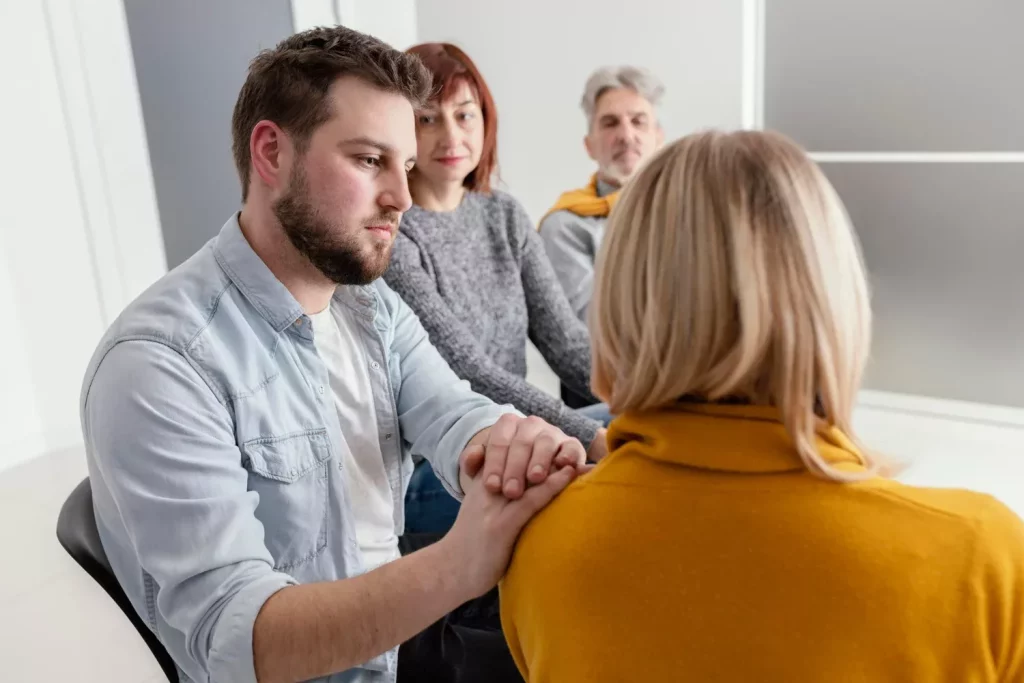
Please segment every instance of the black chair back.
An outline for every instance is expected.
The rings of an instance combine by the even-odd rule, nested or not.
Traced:
[[[71,556],[107,593],[131,622],[147,645],[171,683],[178,683],[178,676],[175,664],[156,636],[141,619],[116,579],[101,543],[95,519],[90,483],[87,477],[73,491],[63,505],[58,518],[56,533],[59,543]]]

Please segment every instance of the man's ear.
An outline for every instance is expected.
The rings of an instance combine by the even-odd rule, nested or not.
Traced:
[[[591,135],[588,133],[584,138],[584,146],[586,151],[588,155],[592,160],[597,161],[593,147]]]
[[[663,145],[665,137],[664,130],[662,126],[659,121],[656,130],[656,139],[657,147]]]
[[[282,187],[287,181],[287,172],[291,165],[292,145],[290,139],[278,125],[270,121],[262,120],[255,125],[250,137],[250,151],[251,161],[256,176],[266,185],[274,189]]]

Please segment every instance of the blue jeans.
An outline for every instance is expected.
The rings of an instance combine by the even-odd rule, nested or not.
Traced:
[[[606,428],[611,421],[613,416],[610,414],[607,403],[600,403],[576,409],[576,412],[584,416],[599,422]]]
[[[460,502],[448,493],[438,479],[428,461],[422,460],[416,464],[407,491],[405,501],[406,522],[405,527],[405,534],[445,534],[454,523],[460,507]]]
[[[447,492],[434,473],[430,463],[424,460],[416,464],[406,495],[406,517],[405,534],[445,534],[455,522],[461,503]],[[612,418],[605,403],[579,408],[577,412],[598,421],[606,427]]]

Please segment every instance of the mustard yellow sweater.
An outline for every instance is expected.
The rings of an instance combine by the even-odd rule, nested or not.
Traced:
[[[989,496],[964,491],[915,488],[879,478],[856,484],[836,484],[806,473],[772,408],[688,405],[654,413],[624,416],[614,421],[609,434],[610,455],[591,473],[573,484],[525,529],[501,589],[502,622],[515,660],[529,683],[621,682],[834,683],[1024,683],[1024,522]],[[861,469],[859,452],[835,429],[819,440],[825,458],[843,468]]]

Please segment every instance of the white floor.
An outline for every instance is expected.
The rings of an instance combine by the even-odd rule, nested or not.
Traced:
[[[56,518],[64,498],[86,474],[83,453],[79,449],[50,454],[0,473],[0,545],[6,557],[0,568],[0,681],[76,683],[158,683],[164,676],[127,619],[57,543],[55,535]],[[899,456],[925,450],[929,456],[916,459],[903,478],[912,484],[968,487],[994,494],[1024,516],[1024,431],[992,431],[986,444],[973,432],[965,436],[962,427],[915,417],[912,429],[896,413],[865,411],[861,413],[859,429],[864,440]],[[551,378],[538,374],[532,378],[540,385],[551,390]],[[982,448],[968,448],[969,443],[981,443]]]
[[[158,683],[166,678],[133,627],[98,585],[71,559],[55,539],[56,516],[66,496],[87,474],[83,455],[79,449],[45,456],[0,473],[0,547],[5,555],[0,572],[0,681],[15,683]]]

